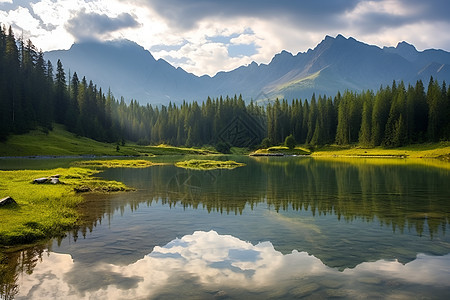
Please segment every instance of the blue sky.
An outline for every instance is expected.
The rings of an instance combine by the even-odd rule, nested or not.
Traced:
[[[57,0],[0,0],[0,23],[13,26],[16,33],[32,40],[37,47],[44,50],[67,49],[75,42],[86,40],[108,40],[125,38],[136,42],[152,52],[154,58],[161,58],[198,75],[208,74],[213,75],[220,71],[226,71],[253,62],[268,63],[276,53],[286,50],[295,54],[315,47],[326,35],[335,36],[339,34],[379,46],[396,46],[398,42],[405,41],[413,44],[420,50],[431,48],[450,50],[450,0],[326,0],[304,1],[280,0],[276,1],[262,0]]]

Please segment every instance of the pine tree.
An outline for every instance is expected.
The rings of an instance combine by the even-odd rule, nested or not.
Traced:
[[[373,146],[378,146],[382,143],[385,138],[384,134],[386,126],[387,121],[389,117],[389,113],[391,100],[391,91],[389,87],[385,88],[385,89],[381,88],[378,92],[375,97],[372,113],[372,133],[371,137]]]
[[[351,97],[349,92],[346,92],[341,100],[340,99],[338,110],[338,122],[336,136],[336,143],[339,145],[346,145],[350,143],[350,105],[349,101]]]
[[[429,109],[428,118],[428,140],[434,142],[438,141],[442,135],[441,131],[443,124],[444,115],[442,109],[444,105],[444,100],[443,94],[438,82],[431,77],[430,80],[427,93],[427,100]]]
[[[365,99],[363,106],[362,119],[361,127],[359,137],[359,144],[366,147],[370,146],[372,141],[371,135],[372,131],[371,124],[372,126],[372,98],[368,98],[370,99]]]
[[[63,66],[59,59],[57,62],[57,67],[55,79],[56,79],[55,86],[55,102],[54,100],[55,108],[55,121],[64,125],[66,113],[68,106],[67,93],[66,80],[66,76],[64,71]]]
[[[389,147],[397,147],[403,144],[406,137],[407,132],[406,125],[405,121],[403,117],[401,122],[399,122],[400,117],[406,114],[406,94],[405,87],[402,81],[395,90],[397,92],[393,96],[394,98],[391,104],[389,115],[386,125],[385,134],[383,145]],[[402,129],[402,131],[406,136],[400,139],[396,135],[398,132],[397,127]]]
[[[304,141],[308,144],[310,143],[314,134],[315,128],[316,130],[317,114],[317,106],[315,96],[315,94],[313,94],[310,105],[309,109],[309,113],[307,125],[307,130],[306,141]]]

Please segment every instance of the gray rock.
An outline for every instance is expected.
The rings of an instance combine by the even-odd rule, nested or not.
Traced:
[[[8,197],[1,199],[0,200],[0,207],[6,206],[9,205],[17,205],[16,201],[12,198],[8,196]]]
[[[33,183],[36,184],[59,184],[63,183],[59,180],[60,175],[53,175],[49,177],[38,178],[33,180]]]
[[[38,178],[33,180],[33,183],[40,184],[42,184],[47,183],[47,182],[49,179],[45,177],[41,178]]]
[[[60,182],[58,177],[53,177],[50,179],[50,183],[53,184],[59,184]]]

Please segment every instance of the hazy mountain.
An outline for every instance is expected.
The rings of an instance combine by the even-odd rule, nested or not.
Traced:
[[[127,40],[101,43],[97,42],[87,42],[73,45],[69,50],[50,51],[44,55],[54,63],[60,58],[66,70],[77,71],[80,78],[84,75],[105,90],[110,87],[116,97],[123,96],[127,99],[135,99],[142,103],[157,103],[180,102],[184,100],[205,100],[208,95],[214,97],[225,95],[242,94],[245,99],[263,100],[279,98],[310,98],[312,93],[334,95],[339,91],[350,90],[377,89],[382,85],[391,84],[393,80],[414,83],[421,78],[427,85],[430,75],[441,81],[450,81],[450,53],[442,50],[427,50],[420,52],[412,45],[402,41],[395,47],[378,48],[338,34],[335,38],[328,36],[313,49],[294,55],[285,51],[276,55],[269,64],[260,64],[252,63],[229,72],[220,72],[213,77],[205,76],[198,77],[179,68],[175,68],[162,59],[155,60],[150,52],[135,43]]]
[[[202,79],[179,68],[174,67],[164,60],[155,60],[151,53],[135,43],[127,40],[104,42],[86,42],[74,45],[68,50],[58,50],[45,53],[45,57],[50,60],[56,65],[57,60],[61,59],[66,73],[76,71],[80,81],[83,76],[91,80],[105,91],[110,88],[116,98],[123,96],[128,100],[135,99],[143,103],[167,103],[171,100],[190,99],[196,97],[198,93],[196,87],[201,83]]]

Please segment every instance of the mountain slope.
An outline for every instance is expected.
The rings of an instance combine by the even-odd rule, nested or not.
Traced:
[[[130,41],[98,42],[87,42],[73,45],[69,50],[46,52],[46,57],[55,63],[60,57],[65,68],[77,71],[79,77],[84,75],[106,90],[109,86],[116,97],[123,96],[127,99],[135,99],[142,103],[162,103],[198,100],[203,101],[207,96],[216,97],[223,95],[242,94],[245,99],[263,100],[279,98],[310,98],[313,93],[333,96],[339,91],[349,90],[360,91],[366,89],[377,89],[382,85],[391,84],[393,80],[414,84],[419,78],[427,83],[431,75],[441,81],[450,81],[450,52],[431,49],[420,52],[412,45],[402,41],[395,47],[387,47],[381,48],[339,35],[335,38],[328,36],[313,49],[294,55],[285,51],[275,55],[269,64],[257,64],[253,62],[247,66],[243,66],[229,72],[220,72],[213,77],[205,76],[198,77],[179,68],[175,68],[162,59],[155,60],[149,51]]]
[[[133,42],[125,40],[110,42],[87,42],[73,45],[69,50],[59,50],[45,53],[46,58],[56,64],[57,59],[61,59],[66,72],[69,70],[76,71],[80,80],[84,75],[106,91],[109,87],[116,97],[123,96],[127,99],[135,99],[143,103],[167,103],[171,100],[189,98],[197,92],[196,85],[202,79],[179,68],[175,68],[163,60],[155,60],[147,50]]]

